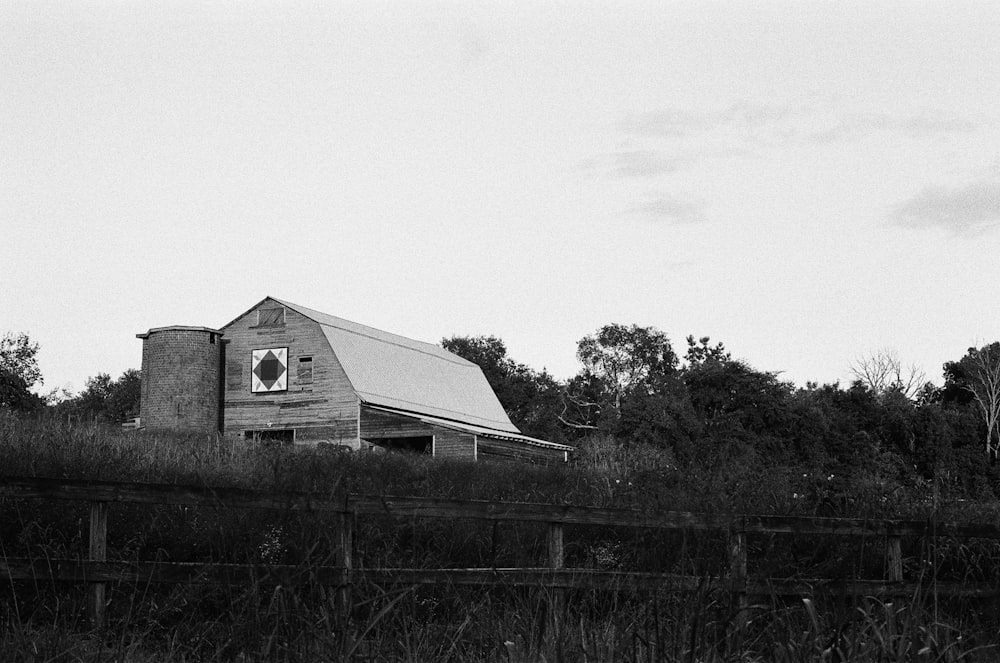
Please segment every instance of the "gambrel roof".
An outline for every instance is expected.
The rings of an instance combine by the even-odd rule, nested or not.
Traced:
[[[281,300],[270,299],[318,323],[361,401],[365,404],[467,424],[512,437],[523,437],[507,415],[479,366],[433,344],[410,339],[336,317]]]

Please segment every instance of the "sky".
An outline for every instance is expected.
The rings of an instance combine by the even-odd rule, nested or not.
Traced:
[[[565,379],[579,371],[575,344],[607,323],[651,325],[667,333],[680,355],[688,334],[723,342],[733,356],[795,383],[849,381],[851,364],[879,349],[890,349],[940,383],[942,363],[960,358],[968,347],[1000,339],[1000,20],[996,3],[851,2],[26,2],[7,0],[0,9],[0,330],[28,333],[38,344],[45,391],[84,389],[87,377],[141,366],[141,342],[134,334],[167,325],[223,326],[268,295],[430,343],[455,335],[496,335],[515,360]]]

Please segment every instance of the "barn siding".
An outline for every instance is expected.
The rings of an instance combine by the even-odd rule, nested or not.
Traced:
[[[362,406],[361,411],[361,438],[370,441],[397,438],[434,436],[433,453],[435,457],[475,459],[475,450],[474,435],[426,423],[408,416],[375,410]]]
[[[142,424],[149,427],[172,427],[222,431],[232,436],[251,432],[282,431],[272,437],[306,443],[330,442],[360,448],[364,439],[392,448],[418,449],[433,437],[434,445],[427,448],[439,457],[473,459],[483,456],[549,462],[565,460],[564,451],[536,447],[515,441],[493,439],[456,429],[446,419],[434,424],[420,421],[419,415],[408,416],[381,411],[363,404],[331,347],[333,335],[317,320],[340,320],[268,298],[220,330],[197,327],[163,327],[138,336],[143,339]],[[251,351],[279,347],[288,349],[287,388],[284,392],[251,393]],[[390,360],[375,351],[372,358],[380,371],[407,371],[406,361]],[[377,394],[394,399],[391,384]],[[354,360],[369,360],[363,354]],[[308,364],[298,361],[309,356]]]
[[[257,326],[257,310],[273,308],[280,305],[268,299],[224,328],[226,367],[224,405],[224,429],[227,434],[240,435],[249,430],[295,429],[296,441],[358,445],[358,399],[342,367],[330,348],[329,344],[318,323],[290,309],[285,309],[285,324],[277,326]],[[286,346],[289,352],[288,391],[273,393],[251,393],[251,350]],[[311,379],[307,381],[298,372],[298,358],[312,356]]]
[[[468,433],[464,433],[434,426],[435,431],[434,442],[434,457],[442,458],[476,460],[476,436]]]
[[[361,438],[367,440],[403,437],[429,436],[434,434],[433,427],[414,418],[375,410],[362,406],[361,411]]]

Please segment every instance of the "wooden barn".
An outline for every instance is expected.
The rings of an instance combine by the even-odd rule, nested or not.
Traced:
[[[504,457],[546,462],[567,460],[571,447],[525,436],[513,425],[478,366],[431,343],[416,341],[268,297],[220,329],[177,326],[152,329],[137,336],[143,339],[141,424],[143,428],[217,430],[228,435],[304,444],[329,443],[361,448],[401,449],[454,458]]]

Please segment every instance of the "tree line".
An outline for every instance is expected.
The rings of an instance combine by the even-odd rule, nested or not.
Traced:
[[[995,464],[1000,446],[1000,342],[972,348],[962,357],[944,364],[942,387],[926,381],[920,369],[904,366],[893,351],[877,350],[851,367],[855,378],[849,385],[808,383],[801,388],[733,357],[723,344],[704,337],[687,336],[683,355],[676,351],[665,333],[653,327],[609,324],[577,342],[578,374],[563,382],[509,358],[504,341],[493,336],[453,337],[441,341],[444,348],[480,365],[514,423],[530,436],[576,445],[595,433],[613,438],[621,447],[651,447],[673,456],[680,467],[725,468],[738,464],[801,469],[804,476],[824,477],[826,492],[843,495],[858,488],[860,478],[883,487],[924,487],[935,496],[942,490],[955,497],[1000,497],[1000,475]]]
[[[110,423],[117,424],[125,420],[139,416],[140,391],[141,383],[139,370],[129,369],[116,379],[112,379],[108,373],[101,373],[87,379],[84,390],[77,394],[62,390],[53,390],[44,395],[35,394],[34,387],[43,385],[43,378],[38,363],[39,344],[24,333],[15,334],[8,332],[0,340],[0,408],[26,413],[42,413],[72,420]]]

